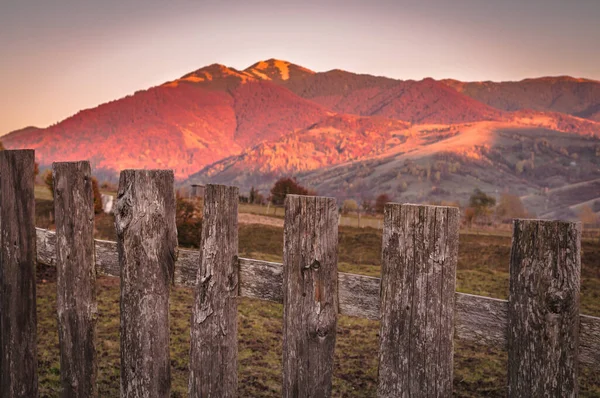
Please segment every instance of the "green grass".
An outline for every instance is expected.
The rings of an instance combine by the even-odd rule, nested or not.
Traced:
[[[257,397],[281,397],[282,306],[276,303],[240,298],[238,302],[239,348],[239,395]],[[338,320],[333,389],[334,397],[371,397],[376,395],[378,334],[380,324],[376,321],[340,316]],[[457,291],[506,299],[508,294],[508,265],[511,241],[510,236],[502,232],[498,234],[460,233]],[[478,345],[455,342],[454,396],[467,397],[506,397],[506,352]],[[99,362],[98,386],[100,397],[119,396],[119,279],[100,276],[98,280],[99,316],[97,346]],[[38,283],[38,341],[41,396],[58,396],[60,383],[58,342],[56,320],[56,285],[52,278],[52,269],[39,273],[50,282]],[[174,287],[171,293],[170,327],[171,333],[172,397],[187,396],[190,315],[194,295],[190,289]],[[339,244],[339,271],[375,276],[380,276],[381,230],[340,227]],[[283,228],[255,225],[240,225],[239,236],[239,256],[275,261],[281,261],[283,249]],[[582,243],[582,265],[581,312],[600,317],[600,243],[585,239]],[[600,371],[583,367],[580,378],[580,396],[600,396]],[[112,216],[101,215],[96,220],[97,236],[114,240]]]

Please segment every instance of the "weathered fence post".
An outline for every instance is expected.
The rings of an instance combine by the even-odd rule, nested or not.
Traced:
[[[0,398],[23,397],[38,397],[37,352],[36,277],[36,245],[34,183],[34,150],[5,150],[0,152],[0,312]]]
[[[382,257],[381,308],[378,397],[448,397],[452,395],[453,365],[454,301],[459,229],[458,208],[446,207],[387,204],[385,208]]]
[[[202,225],[200,263],[197,275],[194,305],[192,310],[189,389],[189,397],[237,397],[237,356],[238,352],[237,329],[238,263],[238,207],[239,195],[238,188],[218,185],[206,185]]]
[[[515,220],[510,265],[509,321],[508,340],[508,396],[513,397],[529,397],[548,396],[573,397],[578,395],[579,306],[580,298],[581,224],[555,221],[527,220]]]
[[[97,397],[96,379],[97,369],[95,343],[97,317],[95,256],[94,251],[94,199],[92,189],[92,178],[89,161],[76,162],[53,163],[54,199],[56,227],[57,304],[60,350],[60,364],[62,391],[62,397]]]
[[[337,278],[338,214],[336,202],[333,198],[287,195],[285,204],[283,297],[284,305],[283,332],[283,396],[296,398],[307,397],[327,397],[331,395],[338,306]]]
[[[172,170],[126,170],[121,172],[115,214],[118,253],[121,270],[121,323],[120,327],[121,343],[121,397],[170,397],[169,320],[169,297],[177,248],[177,234],[175,220],[174,176]]]

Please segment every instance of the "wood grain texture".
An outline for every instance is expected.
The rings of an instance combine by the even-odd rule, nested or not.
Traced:
[[[385,205],[382,258],[381,309],[378,397],[447,397],[452,395],[453,368],[454,297],[458,251],[459,218],[457,208],[446,207],[389,204]]]
[[[462,341],[475,342],[487,346],[494,347],[506,350],[507,338],[508,316],[508,301],[463,293],[456,293],[455,298],[455,337]]]
[[[237,332],[238,260],[238,211],[239,193],[238,188],[219,185],[207,185],[205,190],[200,257],[197,273],[194,303],[192,308],[189,392],[189,397],[237,397],[238,338]]]
[[[338,212],[335,199],[310,196],[287,195],[285,202],[283,287],[283,397],[331,397],[338,305],[337,282]]]
[[[579,355],[578,359],[580,364],[586,364],[600,369],[600,318],[586,315],[581,315],[580,318]]]
[[[34,150],[0,150],[0,373],[0,398],[23,397],[38,397],[37,354],[36,276],[36,233],[34,221],[35,213],[34,188]]]
[[[97,315],[95,254],[94,247],[94,203],[90,162],[76,162],[54,163],[52,167],[54,186],[54,200],[56,231],[57,304],[59,338],[62,397],[97,397],[96,377],[97,373],[96,349],[95,344]]]
[[[553,221],[529,220],[515,220],[511,253],[510,272],[508,346],[508,396],[513,397],[529,397],[548,396],[573,397],[578,395],[578,382],[579,314],[580,294],[581,224]]]
[[[360,275],[344,273],[338,273],[338,286],[339,308],[340,313],[346,315],[376,320],[380,319],[380,278],[371,277]]]
[[[170,286],[173,276],[177,245],[177,234],[175,222],[175,199],[173,187],[174,179],[173,172],[169,170],[126,170],[121,172],[115,213],[115,220],[121,281],[121,397],[170,397],[169,320],[169,302]]]
[[[505,349],[507,344],[508,312],[508,301],[457,292],[455,296],[455,338],[461,341]],[[352,274],[338,273],[339,314],[375,320],[379,320],[379,292],[380,278]],[[239,291],[240,296],[283,303],[283,264],[244,258],[240,258]],[[580,315],[581,328],[580,335],[580,363],[600,368],[600,317]],[[175,284],[190,287],[195,285],[195,274],[198,268],[199,251],[180,249],[175,268]],[[98,273],[119,278],[120,272],[113,267],[117,255],[116,242],[102,241],[96,240],[96,265]],[[37,228],[38,262],[49,265],[55,264],[55,232]],[[101,252],[97,251],[99,246],[105,249]]]
[[[281,263],[277,263],[240,258],[240,288],[239,292],[240,296],[272,301],[283,303],[283,267]]]

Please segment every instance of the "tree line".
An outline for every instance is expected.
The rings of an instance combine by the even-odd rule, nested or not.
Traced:
[[[429,204],[436,205],[442,205],[459,207],[462,213],[463,223],[467,226],[479,225],[481,226],[507,223],[516,218],[526,218],[534,216],[527,211],[519,196],[508,192],[501,193],[498,200],[493,196],[487,194],[477,187],[471,194],[465,206],[455,202],[438,201]],[[240,197],[243,202],[255,204],[261,204],[270,203],[274,205],[283,205],[287,194],[307,195],[317,195],[315,191],[303,186],[293,177],[282,177],[276,181],[266,197],[252,187],[248,196]],[[359,203],[353,199],[345,199],[339,209],[342,214],[348,214],[357,213],[374,215],[383,213],[385,204],[394,200],[386,193],[381,193],[374,200],[364,199]],[[598,224],[600,220],[597,214],[588,206],[583,206],[578,213],[579,220],[585,224]]]

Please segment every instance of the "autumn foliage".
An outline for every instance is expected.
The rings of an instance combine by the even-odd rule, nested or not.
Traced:
[[[271,190],[271,202],[275,205],[284,205],[285,198],[288,194],[305,195],[315,194],[315,193],[300,185],[295,178],[287,177],[282,177],[275,183]]]
[[[391,202],[391,199],[389,195],[384,193],[385,194],[381,194],[376,198],[375,205],[375,211],[378,213],[383,214],[385,205],[386,203]]]

